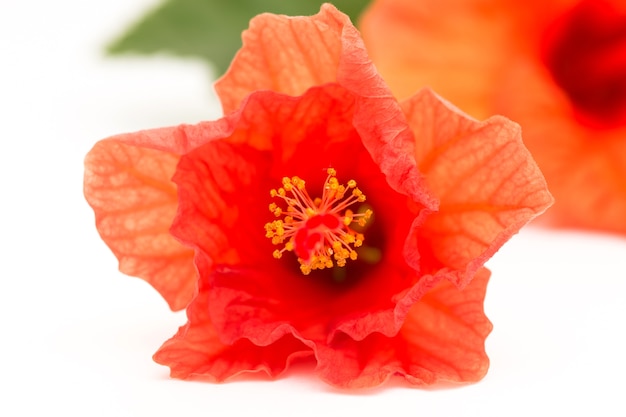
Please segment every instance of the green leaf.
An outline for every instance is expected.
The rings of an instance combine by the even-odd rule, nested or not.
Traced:
[[[249,20],[258,13],[269,12],[290,15],[311,15],[317,13],[324,0],[299,0],[295,1],[277,0],[166,0],[163,4],[147,14],[107,48],[110,54],[131,53],[149,54],[163,52],[184,56],[199,57],[212,63],[215,67],[218,75],[226,70],[236,52],[241,46],[241,32],[248,27]],[[368,2],[367,0],[334,0],[335,6],[355,20]]]

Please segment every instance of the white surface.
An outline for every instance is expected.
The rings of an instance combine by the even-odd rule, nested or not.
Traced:
[[[115,133],[213,118],[220,112],[211,94],[208,70],[201,63],[148,59],[104,59],[99,51],[105,41],[153,1],[82,2],[77,0],[58,0],[54,2],[4,2],[0,16],[0,109],[3,137],[0,155],[0,360],[0,415],[130,416],[281,415],[323,416],[404,414],[426,416],[626,415],[623,397],[626,369],[626,238],[527,229],[503,248],[490,263],[493,273],[485,307],[495,327],[486,344],[493,366],[483,382],[457,389],[420,390],[394,385],[371,391],[349,394],[334,391],[300,368],[274,383],[249,379],[220,385],[169,380],[167,369],[152,362],[150,355],[186,321],[183,313],[173,314],[147,283],[117,274],[115,260],[96,234],[92,213],[82,198],[82,158],[96,140]]]

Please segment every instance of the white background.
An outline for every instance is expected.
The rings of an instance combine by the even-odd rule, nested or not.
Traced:
[[[150,355],[186,321],[183,313],[174,314],[145,282],[118,274],[116,261],[95,232],[93,215],[82,196],[83,156],[98,139],[117,133],[215,118],[220,112],[211,89],[210,70],[200,62],[155,58],[107,58],[101,53],[103,45],[155,1],[151,0],[113,0],[96,2],[73,0],[22,2],[6,0],[0,8],[0,244],[0,416],[44,415],[91,416],[301,415],[308,416],[357,415],[410,415],[429,416],[626,415],[623,397],[626,386],[626,238],[528,228],[506,245],[489,264],[493,272],[485,307],[495,327],[486,344],[492,363],[488,376],[480,383],[455,389],[418,390],[395,382],[377,390],[350,392],[336,391],[316,379],[307,368],[295,369],[273,383],[249,377],[225,384],[196,383],[168,379],[168,369],[152,362]]]

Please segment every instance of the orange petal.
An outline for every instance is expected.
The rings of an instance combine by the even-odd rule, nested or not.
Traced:
[[[422,189],[407,154],[412,154],[412,135],[407,129],[397,102],[387,85],[370,60],[359,33],[347,17],[330,4],[324,4],[318,14],[308,17],[291,17],[266,14],[257,17],[251,21],[250,29],[244,33],[243,45],[226,74],[216,83],[215,87],[226,112],[234,110],[253,92],[268,90],[293,96],[299,96],[312,87],[330,88],[329,83],[336,83],[356,99],[356,108],[353,123],[363,139],[363,143],[387,178],[391,187],[419,200],[431,198],[412,189]]]
[[[484,350],[485,339],[493,327],[483,312],[483,302],[490,272],[483,268],[476,275],[470,284],[461,291],[448,281],[443,280],[412,307],[403,326],[397,336],[389,338],[376,333],[359,342],[348,337],[338,340],[330,347],[319,347],[318,352],[318,371],[323,379],[335,386],[357,388],[378,386],[394,375],[402,375],[411,383],[418,385],[429,385],[444,382],[463,383],[479,381],[486,373],[490,362]]]
[[[342,42],[340,35],[344,26],[351,25],[348,17],[337,11],[332,5],[324,5],[319,13],[310,17],[291,17],[269,14],[263,14],[251,19],[250,28],[243,33],[243,46],[236,56],[228,71],[214,86],[221,101],[225,113],[235,110],[246,95],[254,91],[270,90],[294,96],[304,93],[309,87],[336,81],[341,56]]]
[[[421,255],[428,266],[424,273],[445,269],[456,271],[449,277],[458,285],[465,285],[476,271],[514,234],[524,225],[545,210],[553,202],[541,173],[523,144],[518,125],[502,117],[493,117],[482,123],[471,119],[440,99],[431,90],[424,90],[401,104],[416,139],[416,158],[419,169],[425,175],[427,184],[440,202],[439,210],[429,216],[418,232],[417,241]]]
[[[172,310],[180,310],[188,304],[194,292],[196,275],[193,263],[193,252],[176,241],[168,232],[176,211],[177,203],[177,191],[171,179],[180,156],[175,153],[185,147],[174,143],[175,129],[160,129],[116,137],[98,142],[85,158],[84,194],[95,213],[97,228],[102,238],[118,258],[120,271],[126,274],[143,278],[153,286],[165,299]],[[158,150],[170,147],[171,151]]]
[[[211,322],[208,309],[209,297],[208,289],[205,281],[201,280],[198,295],[188,307],[188,323],[180,328],[176,335],[166,342],[154,355],[154,359],[157,363],[171,367],[171,377],[178,378],[203,377],[213,381],[220,382],[244,372],[256,372],[263,371],[271,377],[275,377],[285,370],[291,361],[297,358],[311,356],[313,352],[291,334],[287,334],[267,346],[258,346],[246,339],[241,339],[229,345],[222,343],[215,328]]]
[[[211,261],[211,269],[214,264],[221,265],[255,264],[260,259],[267,259],[273,248],[269,241],[262,233],[269,199],[267,190],[271,189],[265,176],[269,170],[266,153],[244,146],[236,145],[223,140],[214,140],[181,157],[173,180],[177,187],[179,195],[177,213],[170,231],[178,240],[202,253],[206,254]]]

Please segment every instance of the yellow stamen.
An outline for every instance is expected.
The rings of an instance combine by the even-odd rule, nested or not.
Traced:
[[[368,209],[361,213],[356,213],[347,208],[354,204],[364,202],[366,198],[353,179],[348,181],[347,185],[340,184],[336,177],[336,170],[328,167],[321,197],[312,199],[306,190],[305,181],[298,177],[284,177],[280,188],[270,190],[270,196],[284,200],[287,208],[281,208],[275,203],[269,204],[269,211],[277,217],[285,217],[265,224],[266,236],[276,245],[284,245],[282,249],[278,249],[273,252],[274,258],[279,259],[285,251],[294,251],[298,257],[301,272],[307,276],[312,270],[346,266],[347,259],[356,260],[358,256],[355,250],[363,244],[364,236],[350,227],[353,223],[363,228],[372,215],[372,210]]]

